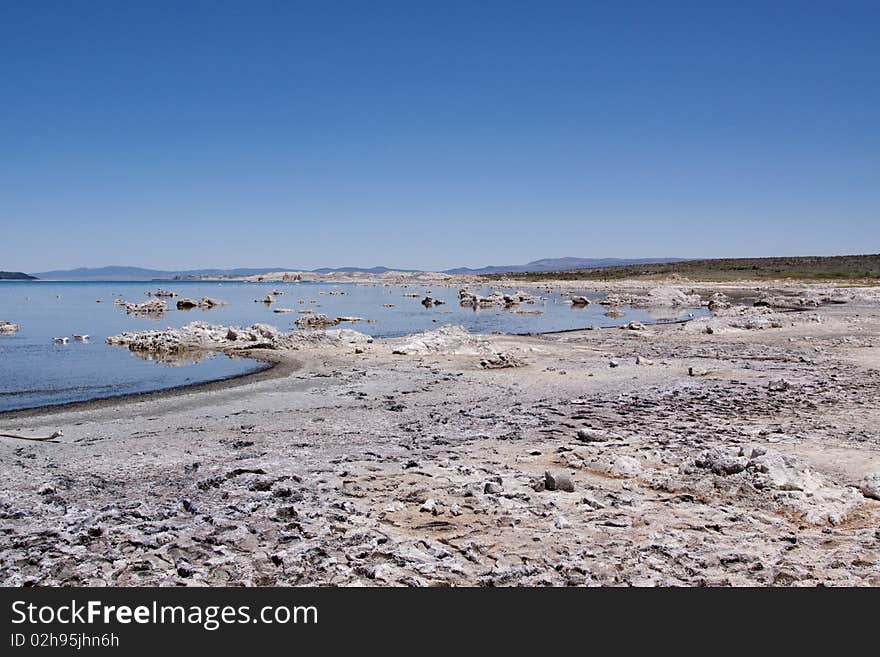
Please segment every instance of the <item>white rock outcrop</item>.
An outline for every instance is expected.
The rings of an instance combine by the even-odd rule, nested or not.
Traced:
[[[695,458],[690,466],[685,465],[683,471],[707,470],[720,477],[741,476],[756,489],[769,495],[783,508],[789,512],[800,516],[808,523],[819,525],[826,524],[839,525],[864,501],[862,495],[852,487],[835,484],[822,474],[815,472],[794,457],[757,445],[733,449],[715,448],[705,451]]]
[[[302,333],[298,332],[285,333],[270,325],[255,324],[245,328],[212,325],[202,322],[193,322],[183,327],[153,331],[127,332],[107,338],[106,342],[111,345],[128,347],[132,351],[173,354],[203,350],[212,351],[236,351],[256,349],[285,350],[295,350],[307,347],[352,344],[366,344],[374,341],[371,336],[348,329]]]

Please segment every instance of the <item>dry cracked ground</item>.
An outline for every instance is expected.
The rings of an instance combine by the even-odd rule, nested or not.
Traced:
[[[686,324],[597,330],[533,337],[473,336],[454,345],[409,350],[378,340],[364,348],[319,348],[292,353],[299,370],[230,387],[1,419],[0,429],[42,433],[63,429],[65,436],[56,444],[0,439],[0,583],[7,585],[806,585],[880,585],[880,501],[871,497],[870,474],[880,471],[880,305],[874,297],[853,297],[849,302],[789,312],[743,307]],[[519,367],[482,368],[483,352],[508,354]]]

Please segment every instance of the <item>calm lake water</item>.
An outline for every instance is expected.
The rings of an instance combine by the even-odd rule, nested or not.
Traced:
[[[417,285],[401,286],[313,283],[178,282],[38,282],[0,281],[0,319],[21,325],[18,334],[0,335],[0,411],[47,405],[163,389],[239,375],[266,367],[257,361],[213,355],[196,362],[170,364],[144,360],[124,348],[107,346],[104,339],[118,333],[180,326],[199,319],[214,324],[246,326],[257,322],[271,324],[285,331],[296,329],[293,323],[301,314],[274,314],[273,308],[309,309],[331,316],[357,316],[376,321],[340,324],[377,337],[393,337],[435,328],[444,324],[461,324],[470,331],[516,333],[553,331],[593,326],[609,326],[636,320],[646,323],[706,312],[700,309],[667,312],[663,317],[652,316],[648,311],[625,308],[626,317],[615,319],[604,317],[605,308],[595,304],[580,309],[564,304],[558,294],[543,294],[546,300],[520,306],[525,310],[542,310],[542,315],[522,315],[503,309],[469,309],[458,305],[458,288]],[[209,310],[172,311],[159,318],[134,317],[112,303],[117,298],[138,302],[147,300],[146,292],[160,288],[175,290],[181,297],[200,298],[208,295],[228,304]],[[432,297],[445,300],[448,304],[426,309],[419,301],[429,290]],[[256,302],[273,290],[284,292],[272,307]],[[67,345],[53,345],[53,337],[70,337]],[[89,342],[73,341],[73,334],[89,334]],[[486,288],[475,292],[485,295],[496,289],[513,293],[514,289]],[[419,299],[403,296],[418,293]],[[177,299],[167,299],[172,308]]]

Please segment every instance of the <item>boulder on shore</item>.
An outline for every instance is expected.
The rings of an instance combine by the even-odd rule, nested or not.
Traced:
[[[0,334],[10,334],[15,333],[19,331],[19,325],[6,321],[0,321]]]
[[[880,500],[880,472],[875,472],[864,477],[859,486],[860,490],[865,497]]]
[[[683,472],[688,473],[707,471],[718,477],[738,477],[772,499],[781,507],[796,513],[809,523],[819,525],[827,524],[839,525],[863,502],[863,498],[854,488],[838,485],[821,474],[812,470],[796,458],[760,445],[746,445],[738,448],[712,448],[701,453],[689,464],[683,465]],[[861,488],[862,494],[868,496],[873,491],[867,477]]]

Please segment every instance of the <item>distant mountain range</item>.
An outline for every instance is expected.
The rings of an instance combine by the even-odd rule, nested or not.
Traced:
[[[159,270],[125,266],[108,266],[99,268],[80,268],[68,270],[56,270],[32,274],[39,279],[58,280],[101,280],[124,281],[153,280],[167,280],[179,277],[207,277],[248,276],[264,274],[279,271],[298,271],[284,268],[250,268],[183,270],[177,271]]]
[[[190,270],[160,270],[123,266],[110,266],[98,268],[80,268],[68,270],[58,270],[34,273],[33,278],[53,280],[112,280],[116,281],[169,280],[177,278],[218,277],[238,277],[262,275],[274,272],[291,272],[308,271],[321,274],[336,273],[364,273],[379,274],[391,271],[401,271],[410,272],[415,270],[389,268],[380,266],[368,268],[356,267],[322,268],[311,270],[292,269],[279,267],[271,268],[200,269]],[[611,258],[599,259],[566,257],[536,260],[523,265],[511,265],[489,266],[475,269],[467,268],[456,268],[446,270],[440,273],[477,275],[487,274],[559,271],[655,263],[678,262],[685,260],[680,258],[621,259]],[[13,274],[18,277],[27,277],[27,274]]]
[[[33,280],[34,277],[22,272],[14,272],[0,271],[0,280]]]
[[[512,265],[488,266],[476,269],[464,268],[449,269],[444,273],[455,274],[471,274],[475,275],[532,272],[564,271],[578,269],[588,269],[629,265],[677,262],[685,260],[681,258],[620,259],[614,258],[596,259],[592,258],[565,257],[536,260],[523,265]]]
[[[80,268],[69,270],[57,270],[35,273],[34,276],[40,279],[51,280],[102,280],[125,281],[156,280],[168,280],[184,278],[215,277],[235,277],[254,276],[277,272],[300,272],[305,270],[279,267],[259,268],[209,269],[181,270],[160,270],[123,266],[109,266],[98,268]],[[335,272],[349,273],[353,272],[382,273],[394,270],[384,267],[363,268],[355,267],[325,268],[311,270],[312,272],[325,274]]]

